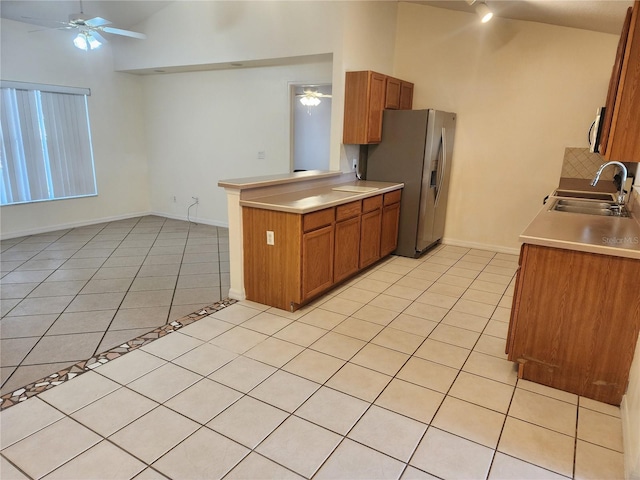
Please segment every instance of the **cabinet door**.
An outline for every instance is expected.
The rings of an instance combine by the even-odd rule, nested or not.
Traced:
[[[625,44],[624,54],[616,93],[614,105],[606,107],[613,110],[604,157],[608,160],[615,160],[625,162],[640,162],[640,137],[638,133],[640,129],[640,1],[636,0],[632,12],[629,31]]]
[[[607,153],[609,135],[613,118],[615,104],[620,80],[630,27],[632,9],[629,8],[624,22],[616,53],[616,56],[610,79],[605,106],[606,106],[601,135],[600,140],[600,151],[603,155]]]
[[[334,282],[338,282],[358,271],[359,267],[360,229],[361,222],[360,215],[356,217],[336,223],[335,228],[334,276]]]
[[[401,82],[400,92],[399,105],[399,109],[404,110],[411,110],[412,108],[414,84],[406,81]]]
[[[383,257],[389,254],[395,250],[397,246],[400,207],[400,203],[395,203],[390,205],[385,206],[382,213],[381,247],[380,255]]]
[[[381,209],[377,209],[362,215],[361,220],[360,255],[360,268],[363,268],[377,261],[380,257],[381,219]]]
[[[332,225],[307,233],[303,234],[302,241],[302,296],[303,300],[308,299],[330,287],[333,282],[334,229]]]
[[[380,143],[382,134],[382,122],[385,98],[386,82],[386,76],[371,71],[370,81],[368,118],[367,135],[366,143]]]
[[[385,102],[384,109],[399,109],[400,107],[401,87],[402,81],[398,79],[391,77],[387,77],[386,82],[386,87]]]

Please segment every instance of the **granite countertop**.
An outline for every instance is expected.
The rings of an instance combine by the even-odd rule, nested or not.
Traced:
[[[640,259],[640,218],[632,213],[632,217],[601,216],[578,213],[559,212],[551,209],[558,197],[550,196],[548,201],[538,214],[519,237],[520,241],[525,243],[593,253]]]
[[[385,193],[403,188],[404,184],[400,183],[369,181],[355,181],[325,186],[299,191],[295,191],[239,201],[241,206],[251,207],[299,214],[303,214]],[[347,191],[354,187],[357,191]]]

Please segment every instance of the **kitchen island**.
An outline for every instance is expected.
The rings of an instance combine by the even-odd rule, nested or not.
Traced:
[[[225,180],[218,183],[227,190],[229,215],[231,279],[230,298],[246,299],[288,310],[293,310],[393,251],[396,246],[400,197],[403,183],[359,181],[352,173],[314,171],[243,179]]]
[[[552,208],[558,198],[553,196],[520,236],[522,245],[506,348],[509,360],[519,363],[519,377],[618,406],[627,387],[628,376],[640,328],[640,222],[637,214],[640,210],[636,193],[630,217],[604,216],[556,211]]]

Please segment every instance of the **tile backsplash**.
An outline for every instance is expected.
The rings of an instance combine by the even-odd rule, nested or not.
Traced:
[[[580,148],[566,147],[564,156],[561,177],[568,178],[573,178],[592,179],[595,175],[600,165],[606,162],[599,154],[594,153],[590,153],[588,148]],[[616,172],[616,168],[609,168],[604,170],[601,176],[601,180],[613,180],[613,177]]]

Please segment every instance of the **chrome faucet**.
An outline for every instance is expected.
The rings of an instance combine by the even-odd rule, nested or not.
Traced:
[[[624,189],[627,177],[627,169],[625,165],[620,162],[616,161],[611,161],[601,165],[598,170],[594,178],[591,183],[591,186],[595,186],[598,182],[604,168],[610,165],[617,165],[621,168],[622,172],[620,191],[618,197],[618,203],[621,207],[624,203],[624,196],[625,192]]]

